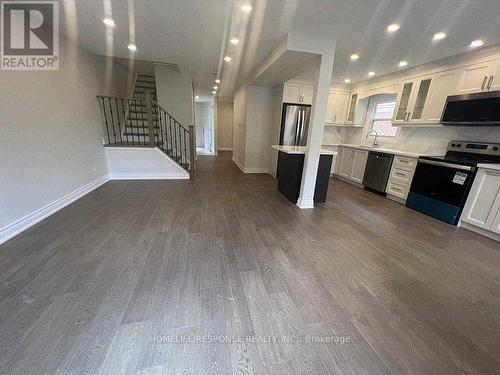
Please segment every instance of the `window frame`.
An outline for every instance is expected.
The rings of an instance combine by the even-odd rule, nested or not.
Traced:
[[[395,111],[396,111],[397,99],[397,95],[387,94],[381,94],[373,96],[371,99],[370,97],[369,112],[368,110],[369,115],[367,119],[367,131],[365,135],[373,131],[374,122],[383,120],[384,121],[391,121],[392,125],[396,130],[394,135],[384,135],[378,134],[378,139],[382,139],[386,142],[395,142],[400,132],[399,127],[395,127],[392,123],[392,119]],[[390,117],[384,118],[375,118],[376,109],[378,104],[392,102],[394,103],[394,108],[393,112]]]

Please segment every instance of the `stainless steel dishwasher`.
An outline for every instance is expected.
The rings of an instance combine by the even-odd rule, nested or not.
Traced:
[[[363,182],[364,187],[369,190],[379,193],[385,194],[386,187],[389,177],[393,160],[393,155],[381,152],[370,151],[368,157]]]

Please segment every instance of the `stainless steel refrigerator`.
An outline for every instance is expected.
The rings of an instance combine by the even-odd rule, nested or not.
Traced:
[[[280,139],[280,145],[295,146],[305,146],[307,141],[308,128],[310,116],[311,106],[302,105],[284,104],[283,106]]]

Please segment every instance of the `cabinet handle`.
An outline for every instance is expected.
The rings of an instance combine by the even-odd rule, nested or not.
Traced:
[[[402,190],[393,186],[391,188],[396,191],[401,192],[402,192]]]
[[[486,76],[484,76],[483,81],[481,87],[481,91],[483,91],[488,77]]]
[[[400,172],[396,172],[396,175],[403,176],[407,176],[405,174]]]
[[[491,75],[488,82],[487,89],[489,91],[491,87],[494,77],[495,76]]]

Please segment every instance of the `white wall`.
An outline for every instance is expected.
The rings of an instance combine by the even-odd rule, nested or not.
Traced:
[[[102,69],[102,58],[91,55],[87,52],[61,39],[60,71],[0,71],[0,223],[0,240],[29,222],[31,215],[38,210],[87,185],[107,175],[106,159],[101,139],[102,127],[99,108],[96,95],[120,91],[115,87],[101,87],[105,79]]]
[[[193,90],[191,77],[180,74],[177,70],[169,66],[160,64],[155,64],[155,75],[158,103],[170,114],[186,128],[194,123],[194,119]]]
[[[271,152],[273,108],[273,89],[269,87],[248,86],[247,99],[246,143],[245,162],[245,173],[267,173],[269,170],[269,157]]]
[[[233,124],[234,112],[233,103],[229,102],[217,101],[217,150],[233,150]]]
[[[247,86],[243,86],[237,90],[234,96],[234,111],[233,134],[233,159],[238,166],[242,169],[244,169],[245,163],[246,132],[247,110]]]
[[[105,151],[110,179],[189,179],[189,174],[163,152],[157,148],[152,148],[110,147],[106,147]]]

